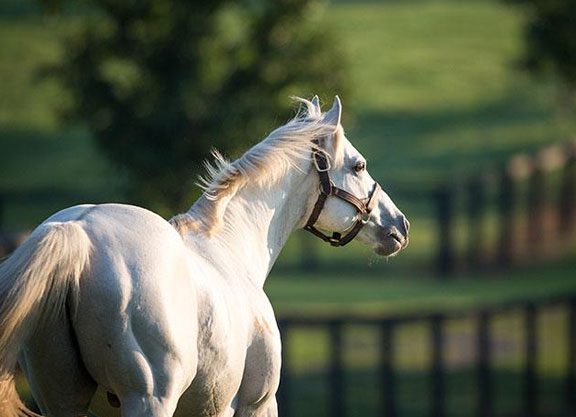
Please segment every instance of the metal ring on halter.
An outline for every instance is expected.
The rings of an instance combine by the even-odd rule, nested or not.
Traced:
[[[365,213],[359,213],[359,219],[364,225],[368,223],[370,219],[371,215],[370,211]]]

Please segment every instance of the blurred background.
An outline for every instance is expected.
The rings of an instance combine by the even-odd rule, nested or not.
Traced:
[[[576,416],[576,63],[576,10],[572,0],[331,0],[217,0],[208,2],[187,0],[0,0],[0,254],[8,254],[32,228],[57,210],[83,202],[129,202],[149,208],[168,218],[187,209],[200,193],[194,183],[212,146],[233,158],[293,116],[296,110],[290,96],[319,97],[327,108],[336,93],[342,98],[347,136],[368,159],[368,169],[412,222],[410,246],[397,257],[383,261],[355,242],[345,248],[332,248],[300,231],[295,233],[266,283],[283,335],[284,372],[279,397],[281,416]],[[95,408],[103,409],[101,392]]]

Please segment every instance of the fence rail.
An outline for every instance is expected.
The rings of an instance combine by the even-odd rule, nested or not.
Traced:
[[[493,374],[493,333],[490,326],[498,316],[513,311],[522,311],[524,334],[522,351],[517,353],[524,358],[522,377],[522,406],[511,415],[522,416],[539,416],[539,400],[537,356],[542,339],[537,330],[537,323],[541,309],[551,306],[563,307],[566,311],[565,348],[567,365],[563,379],[563,404],[559,405],[561,416],[572,417],[576,415],[576,294],[568,297],[564,296],[537,301],[520,301],[465,311],[444,312],[431,314],[420,313],[382,317],[333,317],[327,318],[294,316],[280,318],[279,324],[283,342],[283,368],[279,396],[280,417],[291,417],[297,415],[294,408],[293,383],[294,377],[291,367],[290,339],[295,330],[305,328],[323,329],[328,332],[329,369],[326,380],[328,388],[326,415],[333,417],[347,417],[346,392],[350,387],[346,384],[347,369],[344,364],[344,353],[343,332],[347,326],[359,325],[370,326],[380,337],[378,379],[379,405],[374,411],[374,416],[399,417],[402,413],[398,404],[397,369],[395,364],[396,336],[402,326],[423,322],[429,327],[431,362],[428,372],[429,380],[428,396],[430,400],[427,416],[436,417],[447,416],[447,397],[448,391],[446,365],[446,322],[455,319],[472,319],[475,324],[476,355],[474,370],[474,390],[476,394],[475,415],[479,417],[495,416],[496,397]]]

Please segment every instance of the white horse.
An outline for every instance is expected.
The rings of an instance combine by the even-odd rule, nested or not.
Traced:
[[[279,383],[281,342],[273,311],[263,288],[264,281],[293,229],[304,227],[338,247],[356,237],[385,257],[399,252],[407,243],[408,221],[367,172],[365,158],[347,141],[340,123],[341,105],[337,96],[331,110],[322,115],[316,96],[312,101],[301,100],[307,109],[230,164],[217,154],[215,165],[210,166],[203,196],[186,213],[176,216],[170,223],[144,208],[118,204],[82,205],[62,210],[43,222],[19,248],[0,266],[0,417],[29,415],[15,391],[14,372],[18,361],[29,382],[34,397],[44,415],[55,417],[86,416],[97,385],[108,391],[111,404],[118,406],[123,417],[214,416],[277,416],[275,394]],[[318,229],[336,231],[332,237],[324,236]]]

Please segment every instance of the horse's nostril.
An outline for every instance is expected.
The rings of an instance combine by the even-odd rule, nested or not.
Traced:
[[[387,236],[397,241],[398,243],[403,244],[404,240],[397,232],[390,232]]]

